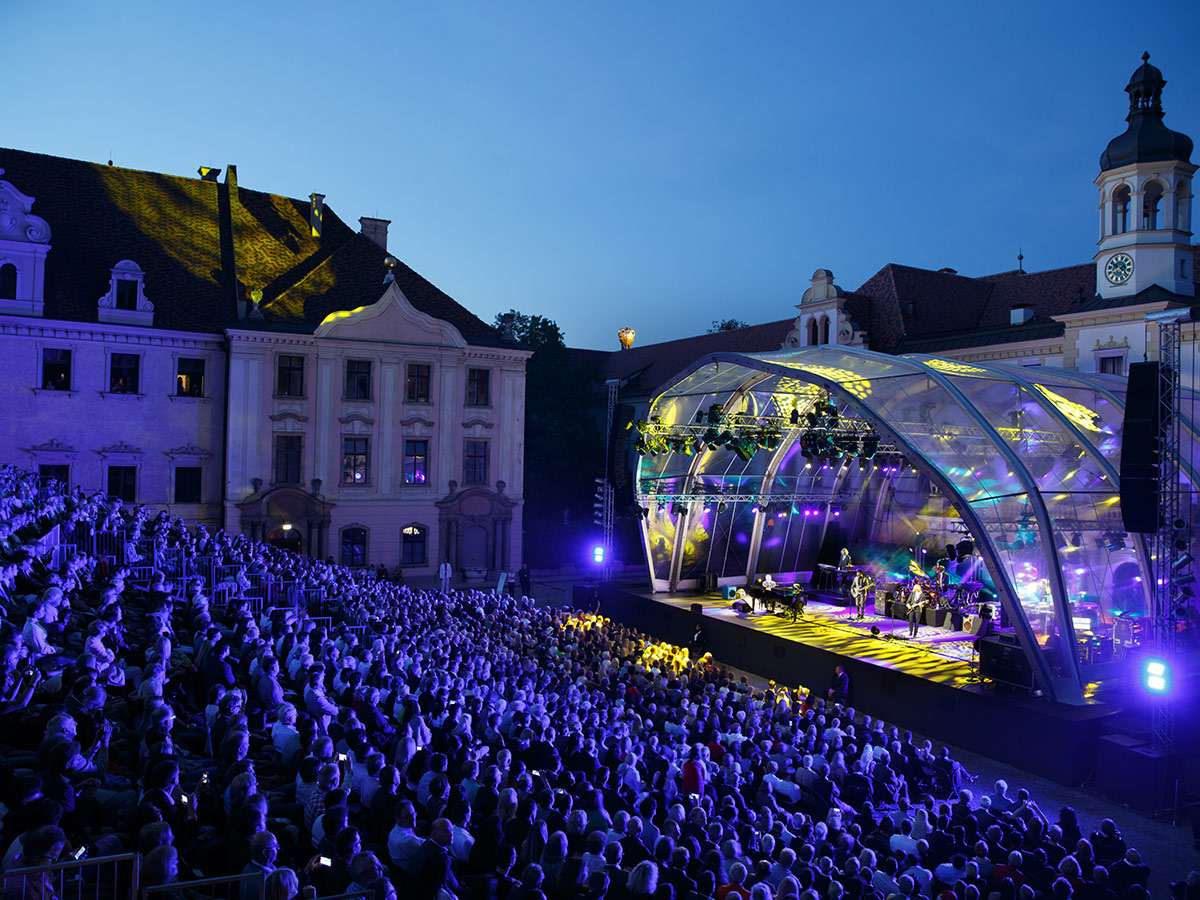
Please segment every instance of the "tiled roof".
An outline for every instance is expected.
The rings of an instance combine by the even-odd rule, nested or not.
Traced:
[[[1061,337],[1065,330],[1064,324],[1044,317],[1036,317],[1030,321],[1019,325],[995,326],[945,333],[905,337],[896,348],[896,353],[935,353],[966,348]]]
[[[309,202],[241,188],[235,172],[220,183],[0,148],[0,164],[6,180],[35,199],[33,213],[47,220],[53,232],[46,266],[44,317],[87,322],[97,321],[97,301],[109,288],[110,270],[120,259],[131,259],[145,271],[145,296],[155,305],[155,327],[187,331],[218,332],[225,326],[312,331],[329,312],[371,304],[382,296],[385,250],[347,225],[326,205],[320,238],[312,236],[309,224]],[[402,263],[394,270],[397,284],[417,309],[454,324],[467,340],[490,341],[498,336],[492,328]],[[236,302],[261,289],[264,320],[238,319]]]

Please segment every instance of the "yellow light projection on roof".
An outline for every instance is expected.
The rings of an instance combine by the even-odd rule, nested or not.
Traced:
[[[963,363],[942,359],[933,359],[924,361],[924,364],[931,369],[948,374],[966,375],[981,374],[987,374],[986,370]]]
[[[804,371],[837,383],[851,394],[861,399],[868,397],[872,391],[870,381],[863,378],[853,371],[836,367],[797,362],[782,359],[772,361],[777,364]]]
[[[1086,430],[1099,433],[1102,429],[1096,424],[1100,417],[1085,405],[1074,402],[1040,384],[1035,384],[1034,388],[1052,402],[1055,407],[1077,427]]]

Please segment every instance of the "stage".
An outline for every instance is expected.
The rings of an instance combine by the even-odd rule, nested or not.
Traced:
[[[871,613],[862,621],[852,620],[854,608],[811,602],[801,619],[761,612],[740,614],[716,594],[636,592],[609,584],[600,589],[602,614],[674,644],[686,644],[698,621],[703,625],[714,660],[790,686],[803,686],[823,696],[837,664],[843,665],[851,680],[851,706],[860,711],[935,740],[953,744],[1065,784],[1077,785],[1090,778],[1094,766],[1098,739],[1110,730],[1121,710],[1100,702],[1068,707],[1021,691],[1010,691],[977,683],[972,655],[974,636],[922,624],[916,639],[907,641],[908,623]],[[880,637],[871,636],[871,625],[880,627]]]

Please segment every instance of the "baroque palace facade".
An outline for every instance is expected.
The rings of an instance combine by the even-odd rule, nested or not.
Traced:
[[[235,166],[183,178],[0,148],[0,378],[7,400],[0,409],[0,459],[70,483],[348,565],[401,565],[407,574],[432,574],[444,559],[473,579],[520,565],[526,351],[387,253],[387,220],[362,218],[357,232],[338,218],[319,193],[300,201],[240,187]]]

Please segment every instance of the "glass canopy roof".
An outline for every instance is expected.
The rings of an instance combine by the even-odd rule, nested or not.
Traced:
[[[855,348],[824,346],[770,353],[710,355],[677,378],[651,404],[637,480],[651,572],[656,591],[683,586],[709,572],[727,577],[805,569],[804,537],[779,531],[786,504],[817,517],[825,530],[835,520],[873,545],[940,546],[970,536],[994,592],[1042,684],[1062,700],[1076,699],[1089,679],[1090,648],[1101,634],[1130,646],[1140,641],[1152,600],[1149,546],[1144,535],[1126,533],[1120,516],[1118,475],[1126,380],[1049,368],[970,363],[924,355],[892,356]],[[857,453],[823,455],[802,444],[813,410],[838,422],[838,440],[858,440]],[[1195,469],[1191,458],[1181,462],[1189,522]],[[1193,423],[1184,416],[1185,446],[1195,447]],[[869,456],[862,441],[874,439]]]

